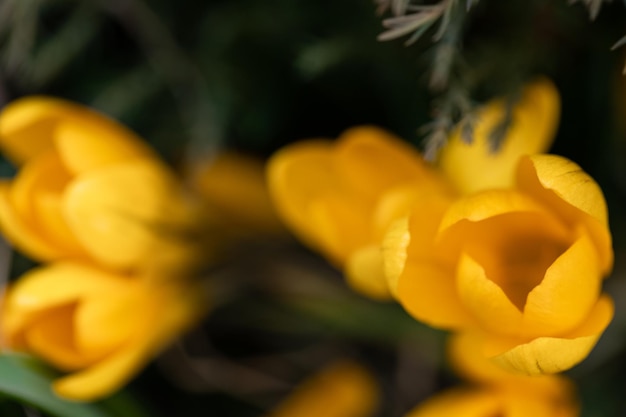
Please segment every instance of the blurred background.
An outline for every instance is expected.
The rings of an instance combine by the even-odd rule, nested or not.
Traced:
[[[434,145],[439,135],[465,116],[463,103],[474,106],[496,96],[512,96],[522,83],[540,74],[552,78],[562,96],[562,118],[552,151],[576,161],[600,183],[608,201],[616,255],[616,267],[605,288],[616,300],[616,317],[592,355],[569,373],[580,387],[584,416],[626,416],[626,262],[626,79],[621,75],[626,61],[626,48],[610,48],[626,35],[624,2],[545,0],[482,0],[452,23],[459,30],[455,39],[434,40],[437,24],[411,45],[404,45],[411,35],[379,42],[389,11],[379,13],[384,0],[0,0],[0,106],[26,94],[54,95],[89,105],[123,122],[149,141],[168,162],[181,173],[191,162],[227,148],[264,159],[285,144],[312,137],[334,137],[350,126],[370,123],[389,129],[423,150]],[[434,392],[457,381],[443,363],[444,334],[417,323],[395,305],[370,301],[349,291],[339,272],[285,235],[244,244],[205,274],[218,286],[215,308],[205,322],[151,365],[122,392],[102,404],[121,416],[208,415],[242,417],[263,415],[299,381],[334,358],[357,358],[373,371],[382,385],[384,400],[379,416],[399,416]],[[47,415],[25,406],[24,398],[0,394],[1,415]],[[16,276],[31,264],[14,254],[11,276]],[[9,164],[2,162],[2,175],[12,174]],[[590,15],[595,4],[602,6],[594,20]],[[10,385],[15,375],[0,374]]]

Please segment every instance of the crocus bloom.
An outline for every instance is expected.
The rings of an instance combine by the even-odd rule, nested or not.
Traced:
[[[202,211],[199,205],[183,188],[175,176],[134,133],[113,121],[89,109],[61,100],[42,97],[30,97],[13,102],[0,113],[0,149],[20,169],[14,179],[0,182],[0,230],[19,249],[39,261],[70,259],[96,262],[121,271],[178,268],[196,257],[198,245],[192,232],[197,230]]]
[[[268,168],[268,175],[270,190],[279,213],[288,226],[306,243],[323,254],[338,267],[344,269],[348,281],[355,290],[374,298],[387,299],[390,295],[383,273],[380,244],[390,222],[398,217],[406,215],[409,202],[418,195],[450,192],[414,149],[389,133],[374,127],[357,127],[344,132],[335,142],[320,139],[296,143],[281,150],[271,158]]]
[[[9,288],[4,299],[2,317],[3,342],[8,348],[33,354],[69,374],[58,379],[52,385],[58,395],[72,400],[89,401],[103,397],[117,390],[178,335],[196,322],[208,307],[206,293],[195,284],[180,280],[157,280],[117,275],[77,263],[60,262],[30,271]]]
[[[592,178],[573,162],[561,157],[543,154],[523,156],[525,139],[543,128],[531,122],[555,124],[544,116],[556,112],[548,110],[536,119],[513,118],[512,132],[505,139],[503,153],[487,156],[485,131],[477,130],[475,145],[465,145],[453,139],[449,149],[444,150],[440,164],[443,173],[460,191],[458,198],[436,204],[427,201],[416,204],[407,219],[395,223],[385,242],[385,261],[392,291],[405,308],[416,318],[434,326],[449,329],[472,329],[482,334],[485,354],[508,370],[529,374],[556,373],[569,368],[586,357],[612,318],[613,308],[611,300],[601,293],[602,278],[611,271],[613,258],[606,206],[601,190]],[[527,90],[518,107],[518,114],[524,115],[538,103],[537,96],[545,86],[544,82]],[[495,168],[498,178],[494,180],[473,163],[472,158]],[[462,149],[467,149],[467,163],[475,172],[460,167],[461,159],[453,163],[448,158],[458,158]]]
[[[298,386],[294,391],[265,417],[370,417],[376,413],[379,400],[379,388],[372,375],[360,365],[351,362],[341,361],[330,365]]]
[[[194,190],[203,198],[215,217],[220,219],[220,226],[224,229],[224,234],[236,237],[252,237],[256,235],[280,235],[285,233],[285,229],[278,217],[271,200],[265,178],[265,167],[262,161],[249,156],[231,151],[220,152],[211,158],[199,160],[191,167],[189,176]]]
[[[562,376],[545,375],[536,377],[516,376],[504,371],[485,359],[480,351],[480,345],[475,338],[467,334],[453,337],[450,346],[450,354],[453,368],[472,384],[450,389],[427,400],[408,413],[405,417],[490,417],[494,416],[511,417],[577,417],[579,413],[571,382]]]

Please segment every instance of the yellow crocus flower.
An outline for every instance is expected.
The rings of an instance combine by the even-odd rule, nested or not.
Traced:
[[[340,268],[344,269],[349,283],[354,289],[373,298],[386,299],[391,297],[382,269],[380,243],[391,221],[406,214],[409,204],[419,196],[437,194],[448,195],[453,192],[422,159],[419,153],[398,138],[378,128],[372,127],[356,127],[345,132],[334,142],[322,139],[295,143],[281,150],[270,159],[268,167],[268,180],[272,197],[279,213],[288,226],[306,243],[322,253]]]
[[[120,270],[178,269],[197,257],[198,243],[194,235],[203,213],[199,204],[181,185],[177,178],[135,134],[112,120],[82,106],[58,99],[43,97],[28,97],[9,104],[0,115],[0,149],[20,169],[14,179],[0,181],[0,229],[10,242],[30,256],[40,261],[50,261],[62,259],[89,260]]]
[[[69,373],[53,382],[53,389],[60,397],[80,401],[92,401],[108,395],[117,390],[174,339],[200,319],[208,307],[207,293],[195,283],[181,280],[167,280],[117,274],[74,262],[59,262],[30,271],[9,287],[4,297],[1,317],[3,344],[9,349],[28,352]]]
[[[460,192],[458,198],[436,205],[429,201],[417,203],[408,217],[395,223],[384,242],[384,258],[392,291],[408,312],[418,319],[434,326],[449,329],[473,328],[484,335],[484,353],[509,370],[528,374],[555,373],[569,368],[584,359],[595,344],[613,316],[613,305],[609,297],[601,294],[602,278],[611,271],[613,259],[606,204],[599,185],[576,164],[564,158],[545,154],[523,155],[522,149],[527,137],[533,149],[539,141],[532,135],[547,131],[544,125],[554,125],[545,115],[555,115],[542,82],[526,92],[518,106],[510,133],[506,137],[501,153],[489,156],[486,131],[477,129],[475,144],[465,145],[457,135],[443,152],[440,161],[441,172]],[[465,151],[468,157],[465,167],[461,165],[460,154]],[[482,122],[487,123],[494,120],[487,115]],[[537,112],[543,102],[545,112]]]
[[[264,417],[371,417],[376,413],[379,401],[379,387],[371,374],[361,366],[349,361],[341,361],[329,365],[296,387],[294,391],[274,409]]]

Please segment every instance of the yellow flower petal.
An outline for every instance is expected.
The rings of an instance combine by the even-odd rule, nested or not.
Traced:
[[[68,125],[83,126],[85,130],[80,135],[62,139],[57,143],[61,148],[64,158],[71,168],[79,169],[93,164],[94,160],[110,160],[111,149],[118,150],[125,148],[123,154],[132,149],[132,155],[137,151],[143,155],[154,155],[133,133],[117,123],[98,113],[87,108],[64,100],[49,97],[33,96],[15,101],[3,109],[0,115],[0,145],[7,156],[17,165],[21,165],[32,158],[54,147],[59,126],[63,125],[62,130]],[[99,146],[94,143],[103,139],[108,143]]]
[[[355,251],[348,259],[346,266],[346,279],[350,286],[355,290],[371,298],[379,300],[387,300],[391,298],[391,295],[383,269],[383,261],[380,245],[371,245]]]
[[[308,245],[318,250],[322,249],[316,229],[309,216],[310,205],[321,197],[328,193],[341,195],[340,180],[336,178],[330,159],[332,145],[330,141],[315,140],[299,142],[284,148],[274,154],[268,163],[267,169],[269,190],[275,205],[282,218],[294,233]]]
[[[33,232],[52,244],[64,255],[80,256],[81,250],[74,239],[72,233],[68,234],[65,225],[65,220],[54,205],[54,200],[59,200],[64,188],[70,180],[70,175],[66,170],[59,158],[57,152],[49,151],[31,159],[19,172],[10,187],[10,196],[14,211],[21,218],[21,222],[28,223]],[[41,253],[33,252],[30,248],[20,248],[35,258],[41,260],[50,260],[42,257]]]
[[[438,163],[442,170],[463,194],[467,194],[489,188],[507,187],[513,184],[517,162],[520,156],[544,152],[549,148],[555,134],[560,108],[558,93],[553,84],[543,77],[525,87],[522,97],[513,110],[512,124],[497,152],[493,152],[489,138],[492,131],[503,119],[506,103],[502,100],[494,100],[479,112],[477,125],[474,131],[474,141],[470,144],[465,143],[461,136],[461,127],[455,131],[441,152]]]
[[[345,181],[346,187],[353,189],[357,192],[372,199],[378,199],[383,193],[396,186],[408,182],[413,182],[434,176],[418,152],[412,147],[393,135],[379,128],[368,126],[351,128],[346,131],[338,138],[336,148],[332,155],[333,161],[338,177]]]
[[[410,243],[409,222],[408,216],[397,220],[390,226],[381,246],[383,261],[383,265],[384,275],[386,276],[389,289],[392,295],[397,298],[398,296],[398,283],[405,266],[407,258],[407,249]]]
[[[55,141],[59,154],[68,170],[76,175],[118,163],[141,157],[157,159],[155,152],[150,148],[136,135],[128,129],[114,121],[89,110],[85,108],[76,112],[89,115],[81,118],[78,113],[72,117],[60,122],[55,132]]]
[[[576,327],[585,319],[597,301],[601,288],[601,276],[597,258],[594,253],[594,247],[589,237],[584,234],[548,268],[541,283],[534,288],[529,294],[524,309],[524,327],[534,336],[558,334]]]
[[[533,375],[562,372],[581,362],[590,352],[613,317],[614,310],[612,301],[607,295],[601,296],[583,324],[571,332],[560,337],[540,337],[526,342],[513,339],[500,339],[490,334],[486,343],[485,352],[496,364],[509,371],[529,375]]]
[[[144,294],[147,290],[141,278],[128,277],[116,288],[94,294],[87,294],[82,297],[74,312],[73,322],[75,323],[76,331],[73,338],[78,350],[83,352],[98,353],[106,354],[119,347],[145,325],[141,320],[142,312],[147,311],[153,306]],[[152,326],[158,325],[153,323]]]
[[[379,401],[379,389],[373,377],[362,367],[352,362],[338,362],[326,368],[297,387],[294,392],[264,417],[369,417],[374,415]]]
[[[517,267],[540,268],[548,259],[542,259],[553,253],[552,261],[560,254],[559,249],[565,250],[574,232],[556,216],[532,198],[514,190],[488,190],[459,199],[452,204],[443,217],[440,224],[437,239],[437,253],[439,257],[450,262],[455,262],[463,246],[470,245],[475,257],[480,257],[480,263],[491,264],[491,269],[506,269],[508,260],[515,257],[514,252],[525,246],[532,246],[533,242],[544,245],[547,253],[539,252],[533,255],[533,259],[543,261],[530,263],[519,261]],[[524,239],[519,245],[514,241],[519,238]],[[523,307],[523,301],[515,300],[519,304]],[[544,271],[534,270],[535,275]],[[499,251],[491,254],[494,248]],[[489,275],[493,279],[496,275]]]
[[[502,411],[502,401],[496,394],[488,390],[478,390],[462,388],[448,390],[427,400],[408,413],[403,417],[486,417],[499,415]]]
[[[601,190],[597,183],[576,164],[562,157],[553,155],[536,155],[521,159],[518,169],[517,180],[519,188],[526,192],[556,211],[565,219],[572,223],[582,221],[588,229],[600,255],[603,271],[607,274],[612,267],[613,259],[613,253],[611,245],[611,237],[608,227],[608,217],[606,204]],[[588,216],[581,215],[585,212]]]
[[[441,219],[446,210],[451,205],[452,197],[446,192],[430,192],[434,190],[421,190],[426,192],[414,193],[409,217],[400,218],[389,227],[383,241],[383,259],[385,271],[391,292],[397,297],[398,280],[403,270],[407,257],[416,260],[429,260],[435,257],[435,236]]]
[[[522,323],[522,313],[511,301],[501,287],[487,277],[484,268],[467,254],[463,254],[459,261],[457,275],[458,294],[461,301],[478,320],[485,329],[500,334],[518,334]]]
[[[28,327],[25,332],[25,338],[28,350],[61,370],[70,371],[82,368],[91,364],[93,361],[98,359],[98,355],[93,352],[84,352],[77,349],[74,343],[74,333],[73,318],[75,305],[65,305],[54,309],[49,309],[42,313],[38,320]]]
[[[446,212],[439,226],[439,231],[440,235],[446,229],[463,220],[467,220],[472,222],[476,222],[500,215],[515,212],[534,212],[547,213],[546,209],[530,197],[522,193],[512,190],[499,189],[480,192],[458,199],[454,202]]]
[[[413,317],[432,326],[442,328],[457,328],[466,327],[474,324],[470,315],[459,299],[454,280],[454,271],[433,264],[423,263],[414,263],[408,260],[398,282],[398,300]]]
[[[87,295],[114,292],[124,285],[124,280],[118,277],[96,269],[75,263],[60,262],[48,266],[35,269],[21,277],[10,289],[4,301],[2,319],[3,328],[9,336],[13,333],[21,331],[31,322],[37,318],[42,310],[74,303],[81,298]]]
[[[68,223],[78,239],[95,259],[111,267],[125,269],[158,265],[173,267],[183,267],[197,257],[198,243],[191,234],[199,223],[200,214],[199,207],[184,192],[174,177],[157,161],[146,159],[117,164],[81,176],[71,183],[65,193],[65,212]],[[156,259],[154,253],[160,254]]]
[[[11,197],[10,184],[5,181],[0,181],[0,228],[3,234],[13,245],[37,259],[46,261],[61,258],[65,253],[63,249],[47,239],[39,233],[39,229],[18,213],[16,211]]]
[[[58,120],[66,116],[72,109],[67,108],[64,101],[44,97],[34,96],[15,101],[4,108],[0,114],[0,144],[2,151],[14,164],[19,165],[36,156],[53,148],[53,139],[51,134],[56,126]]]

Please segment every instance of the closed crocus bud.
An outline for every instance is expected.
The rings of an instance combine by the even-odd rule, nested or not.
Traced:
[[[405,417],[490,417],[494,416],[511,417],[575,417],[579,415],[579,409],[572,383],[564,377],[552,375],[532,376],[522,376],[514,375],[501,369],[485,358],[481,351],[480,341],[474,334],[466,333],[451,337],[449,345],[449,356],[453,369],[469,383],[464,386],[450,389],[427,400],[408,413]]]
[[[264,417],[371,417],[377,412],[380,394],[378,385],[371,374],[360,365],[349,361],[341,361],[328,366],[302,383],[272,411]]]
[[[3,152],[19,169],[14,179],[0,182],[0,229],[10,242],[30,256],[40,261],[67,259],[94,261],[118,270],[134,271],[152,269],[177,270],[197,258],[199,245],[195,235],[204,213],[200,205],[181,185],[177,178],[135,134],[117,123],[87,108],[58,99],[30,96],[6,106],[0,115],[0,146]]]
[[[200,319],[207,309],[207,293],[195,283],[183,281],[166,281],[118,275],[80,264],[63,262],[33,270],[19,279],[5,294],[2,312],[2,333],[6,348],[33,354],[68,374],[54,381],[53,389],[60,397],[80,401],[92,401],[112,394],[134,376],[149,361],[177,337]]]
[[[374,127],[356,127],[345,132],[334,142],[327,140],[314,140],[299,142],[280,150],[269,160],[268,175],[271,195],[281,217],[294,233],[312,248],[320,252],[345,272],[348,282],[354,289],[372,298],[387,299],[391,296],[383,272],[380,244],[387,228],[392,221],[405,215],[412,201],[450,194],[450,189],[424,161],[418,152],[391,134]]]

